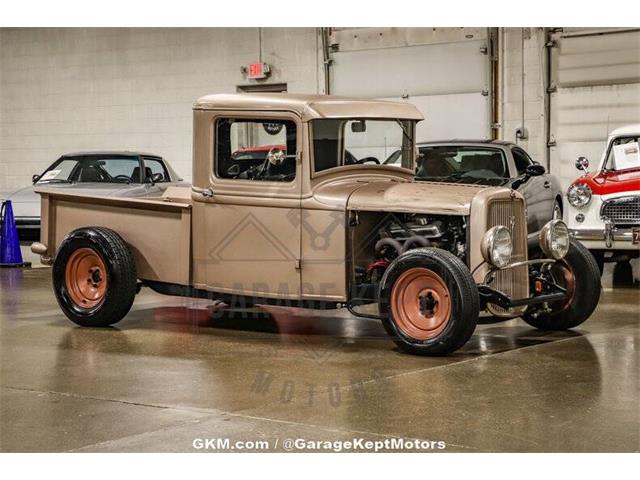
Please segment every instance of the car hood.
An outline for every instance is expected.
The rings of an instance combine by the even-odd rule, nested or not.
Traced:
[[[34,188],[31,184],[14,192],[7,197],[7,200],[10,200],[12,204],[12,209],[15,217],[21,218],[26,217],[40,217],[40,199],[39,195],[35,193]]]
[[[599,195],[603,195],[640,190],[640,168],[634,168],[618,171],[607,171],[595,172],[580,178],[574,183],[583,183],[588,185],[594,194]]]
[[[355,179],[327,184],[318,188],[314,196],[322,203],[334,206],[343,206],[350,210],[446,214],[469,215],[472,199],[481,191],[491,187],[472,185],[451,184],[439,182],[388,180],[375,180]]]
[[[39,205],[40,201],[39,195],[35,193],[33,185],[29,185],[14,192],[6,198],[11,201],[13,205],[20,204],[26,204],[33,203]]]

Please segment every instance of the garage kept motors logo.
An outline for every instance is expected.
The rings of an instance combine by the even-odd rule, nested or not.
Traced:
[[[279,134],[282,130],[285,124],[281,123],[276,123],[270,122],[268,123],[264,122],[266,123],[262,123],[264,129],[267,133],[271,135],[275,135]]]

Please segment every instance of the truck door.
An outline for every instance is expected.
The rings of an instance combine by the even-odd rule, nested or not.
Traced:
[[[266,119],[263,113],[252,115],[246,112],[234,114],[217,115],[212,118],[213,148],[213,166],[210,178],[210,187],[193,199],[204,204],[202,218],[205,228],[204,258],[199,258],[200,268],[204,265],[207,289],[231,294],[288,299],[299,299],[301,286],[300,267],[300,250],[301,242],[300,201],[301,176],[297,153],[301,148],[301,127],[296,118],[286,114],[270,114]],[[200,229],[194,223],[194,240]]]

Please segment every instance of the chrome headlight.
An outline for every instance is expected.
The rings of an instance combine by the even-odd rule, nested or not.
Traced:
[[[481,247],[481,252],[485,261],[490,264],[499,268],[507,266],[510,262],[513,248],[511,234],[507,227],[498,225],[493,227],[486,232],[482,240]]]
[[[542,250],[546,256],[557,260],[561,259],[567,254],[570,244],[570,239],[568,229],[565,223],[560,220],[552,220],[544,225],[539,234],[539,243]]]
[[[591,188],[587,185],[582,183],[578,183],[570,186],[567,192],[567,198],[569,202],[573,207],[580,208],[588,205],[591,200],[592,194]]]

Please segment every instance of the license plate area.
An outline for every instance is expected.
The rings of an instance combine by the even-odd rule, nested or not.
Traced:
[[[640,244],[640,227],[636,227],[632,229],[632,243],[633,245],[637,245]]]

